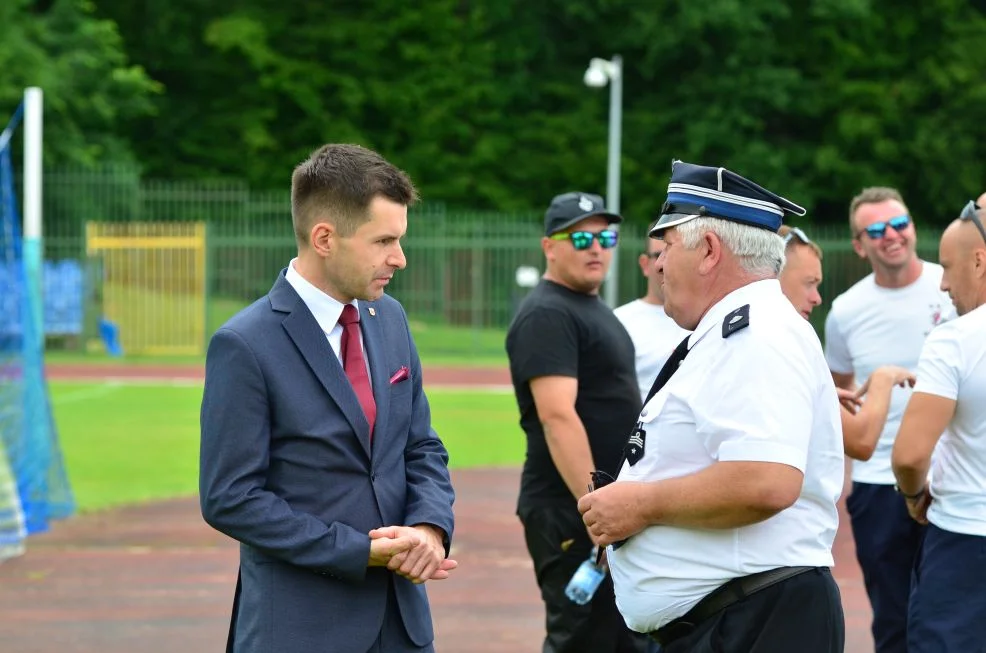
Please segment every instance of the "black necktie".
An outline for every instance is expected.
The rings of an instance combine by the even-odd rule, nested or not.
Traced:
[[[645,406],[649,400],[661,390],[678,368],[680,364],[688,354],[688,344],[689,336],[686,336],[678,345],[674,350],[658,374],[644,402]]]

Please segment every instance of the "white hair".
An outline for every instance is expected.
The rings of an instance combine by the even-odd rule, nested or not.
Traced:
[[[676,226],[684,248],[689,249],[696,248],[704,234],[711,231],[719,237],[725,247],[736,256],[741,266],[746,272],[764,277],[776,277],[781,271],[785,258],[785,243],[779,235],[768,230],[721,219],[708,217],[699,217]]]

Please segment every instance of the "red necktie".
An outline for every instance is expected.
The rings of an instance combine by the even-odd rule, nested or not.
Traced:
[[[344,370],[357,396],[369,424],[371,439],[376,415],[376,407],[360,340],[359,323],[359,314],[353,305],[349,304],[344,306],[339,322],[343,328],[343,332],[340,347]]]

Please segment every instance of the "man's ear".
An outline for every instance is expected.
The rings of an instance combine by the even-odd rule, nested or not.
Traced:
[[[310,232],[310,242],[313,250],[320,256],[327,256],[331,251],[337,234],[332,224],[324,222],[319,222],[314,225]]]
[[[719,236],[710,230],[705,232],[699,242],[697,247],[704,250],[699,263],[699,270],[700,274],[708,274],[717,266],[723,255],[723,247]]]
[[[975,260],[974,265],[974,271],[977,277],[982,278],[986,275],[986,249],[980,247],[974,250],[974,256]]]
[[[853,238],[851,242],[854,252],[862,259],[867,259],[867,254],[860,241],[860,238]]]

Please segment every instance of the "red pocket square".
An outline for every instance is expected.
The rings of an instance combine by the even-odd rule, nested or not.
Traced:
[[[403,365],[398,371],[393,374],[389,381],[392,385],[406,380],[410,378],[409,368]]]

